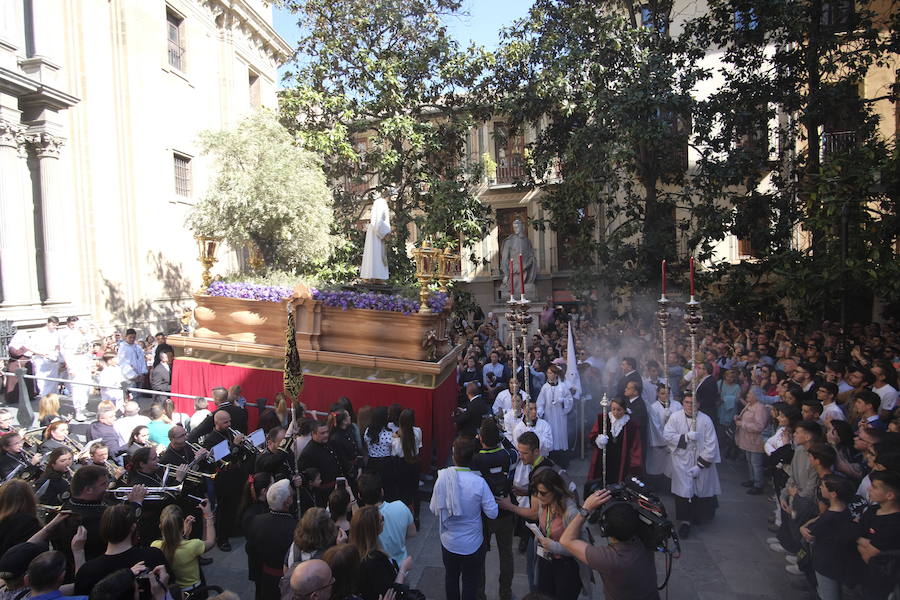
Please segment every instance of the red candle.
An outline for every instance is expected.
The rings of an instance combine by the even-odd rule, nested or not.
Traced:
[[[514,275],[513,270],[513,260],[511,257],[509,260],[508,276],[509,282],[509,290],[511,299],[514,294],[514,283],[513,279]]]
[[[524,270],[523,265],[523,255],[520,253],[518,256],[519,261],[520,275],[520,284],[521,288],[520,290],[523,297],[525,293]]]
[[[661,287],[661,295],[664,297],[666,293],[666,261],[667,260],[663,259],[661,265],[662,276]]]
[[[690,275],[689,279],[690,283],[690,296],[693,298],[695,290],[694,285],[694,258],[692,255],[689,262],[690,264]]]

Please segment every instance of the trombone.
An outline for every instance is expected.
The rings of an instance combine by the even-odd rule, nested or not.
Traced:
[[[182,492],[182,483],[175,486],[165,486],[145,487],[147,494],[144,500],[153,501],[173,499]],[[126,501],[136,486],[126,486],[117,488],[107,491],[118,501]]]

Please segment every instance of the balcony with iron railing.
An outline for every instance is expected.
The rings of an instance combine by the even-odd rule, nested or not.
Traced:
[[[857,131],[841,131],[839,132],[826,132],[821,135],[821,158],[825,159],[836,154],[840,154],[848,152],[857,146]]]
[[[496,183],[499,185],[509,185],[525,179],[525,171],[523,157],[514,155],[509,157],[496,167]]]

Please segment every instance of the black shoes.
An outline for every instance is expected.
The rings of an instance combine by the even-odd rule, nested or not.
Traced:
[[[690,535],[690,531],[691,527],[688,523],[682,523],[678,530],[678,534],[679,538],[684,539],[688,539]]]
[[[754,484],[753,480],[748,480],[741,483],[742,487],[749,488],[753,487],[755,485]]]
[[[232,550],[232,546],[227,539],[225,540],[220,540],[217,544],[218,548],[224,552],[229,552]]]

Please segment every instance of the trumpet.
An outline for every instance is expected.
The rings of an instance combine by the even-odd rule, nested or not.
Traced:
[[[204,479],[202,478],[207,478],[211,480],[214,480],[217,474],[215,473],[208,473],[188,468],[186,474],[185,481],[189,481],[193,483],[198,483]],[[181,465],[167,464],[160,464],[160,466],[169,469],[177,469]],[[188,467],[193,466],[192,462]]]
[[[165,486],[145,487],[147,494],[144,499],[149,501],[160,500],[166,500],[175,498],[182,491],[182,483],[175,486]],[[117,501],[126,501],[136,486],[125,486],[116,488],[108,491]]]
[[[253,443],[249,437],[230,427],[229,426],[229,431],[235,436],[239,435],[243,437],[241,444],[246,450],[254,454],[258,454],[260,451]]]
[[[186,444],[193,449],[195,453],[199,452],[201,450],[207,450],[199,444],[188,442]],[[207,453],[205,460],[206,462],[211,464],[216,461],[211,453]],[[196,458],[191,464],[192,466],[202,459]]]

